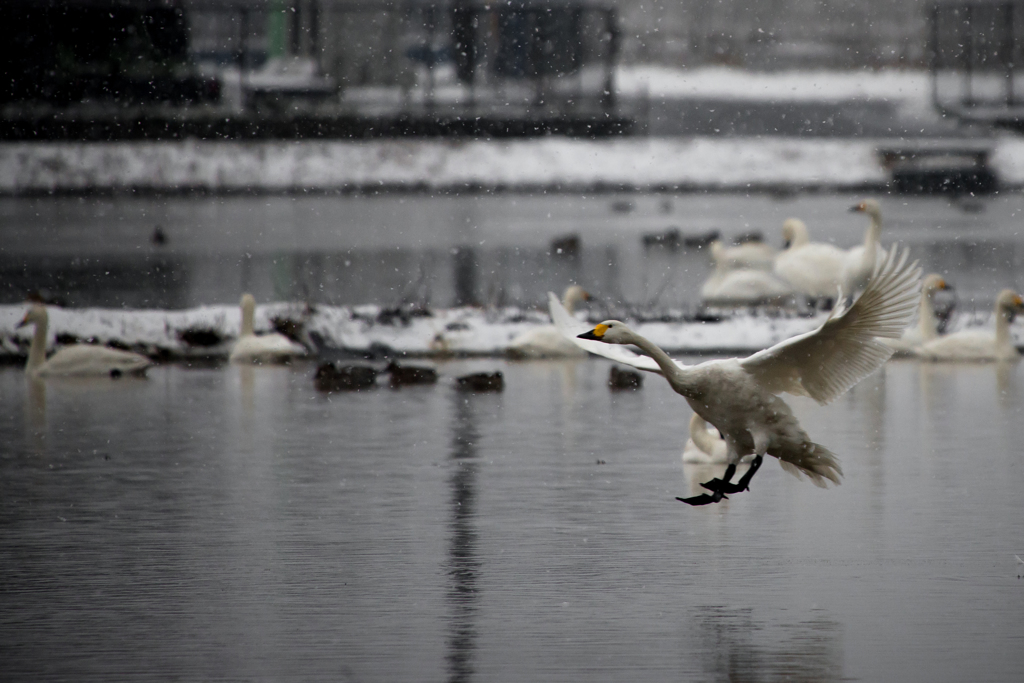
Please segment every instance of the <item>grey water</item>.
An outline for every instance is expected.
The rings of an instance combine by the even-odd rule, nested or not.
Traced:
[[[813,238],[848,247],[862,242],[867,219],[847,211],[861,197],[843,193],[743,194],[605,194],[539,193],[436,196],[409,194],[351,195],[0,197],[0,303],[18,303],[35,290],[69,306],[172,308],[236,302],[241,291],[252,291],[260,301],[301,300],[312,303],[449,306],[463,304],[543,305],[546,291],[560,292],[572,281],[583,285],[602,301],[658,308],[694,306],[701,284],[710,271],[707,255],[700,249],[644,247],[643,237],[676,229],[684,236],[701,236],[717,229],[725,239],[759,231],[769,243],[781,247],[780,224],[794,215],[807,221]],[[1005,192],[985,197],[945,198],[890,195],[881,198],[884,214],[883,243],[903,242],[929,271],[938,271],[956,285],[962,309],[988,310],[995,294],[1004,287],[1024,287],[1024,193]],[[579,249],[559,249],[556,239],[576,235]],[[161,245],[151,240],[158,226],[166,238]]]
[[[0,550],[4,573],[0,599],[0,670],[5,680],[682,681],[1011,681],[1024,671],[1024,582],[1014,555],[1024,555],[1024,372],[1019,365],[935,365],[895,360],[829,407],[787,398],[812,437],[841,456],[843,485],[824,490],[786,474],[769,458],[747,491],[716,506],[690,507],[675,501],[715,472],[680,462],[689,410],[661,379],[651,375],[637,392],[609,392],[606,361],[526,362],[472,360],[441,363],[438,385],[329,395],[314,391],[312,363],[275,367],[160,365],[146,379],[29,381],[18,368],[0,368]],[[466,394],[453,390],[454,376],[492,368],[506,373],[503,394]]]

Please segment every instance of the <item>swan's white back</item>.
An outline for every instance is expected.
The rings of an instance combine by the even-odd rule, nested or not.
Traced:
[[[916,348],[915,352],[922,359],[937,361],[995,361],[1016,360],[1021,357],[1013,343],[1010,333],[1010,324],[1013,316],[1024,310],[1024,300],[1012,290],[1007,289],[1002,291],[997,297],[994,310],[995,326],[994,331],[977,330],[964,330],[946,335],[927,341]]]
[[[516,335],[509,343],[508,352],[511,356],[522,358],[533,358],[586,357],[587,353],[571,341],[565,338],[554,324],[539,326]],[[562,306],[571,316],[578,304],[589,299],[589,295],[581,286],[573,285],[564,290]]]
[[[52,377],[65,376],[69,377],[106,376],[125,374],[141,374],[153,363],[146,357],[135,353],[93,345],[77,344],[64,347],[48,359],[44,358],[48,331],[48,314],[44,305],[34,305],[22,320],[22,325],[33,324],[35,328],[26,369],[28,373],[41,377]]]
[[[240,336],[235,343],[229,356],[230,362],[243,363],[281,363],[306,354],[305,348],[277,332],[257,336],[254,332],[255,301],[251,294],[246,293],[241,300],[241,319]]]

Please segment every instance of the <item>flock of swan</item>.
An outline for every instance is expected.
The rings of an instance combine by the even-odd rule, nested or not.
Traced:
[[[573,316],[573,308],[591,297],[579,286],[569,286],[562,301],[549,294],[549,309],[554,324],[531,329],[512,340],[509,354],[522,358],[564,357],[594,354],[665,377],[672,389],[684,397],[694,412],[683,462],[727,465],[723,475],[700,483],[705,491],[678,500],[694,505],[713,504],[748,488],[765,455],[774,456],[785,470],[821,486],[839,482],[842,470],[831,450],[811,440],[779,393],[809,396],[824,405],[834,400],[897,353],[944,361],[1014,360],[1020,357],[1010,337],[1010,324],[1024,309],[1024,299],[1012,290],[1003,290],[995,300],[995,331],[968,330],[941,335],[933,304],[935,293],[951,287],[944,277],[932,274],[923,278],[916,262],[910,264],[907,250],[880,247],[881,211],[875,200],[865,200],[852,208],[871,218],[863,244],[848,250],[810,241],[805,223],[791,218],[782,225],[786,246],[780,253],[759,242],[728,248],[714,242],[710,248],[715,270],[702,291],[705,301],[723,304],[779,302],[796,294],[832,308],[822,325],[744,358],[712,360],[691,367],[671,359],[666,352],[616,319],[590,327]],[[68,344],[46,359],[48,316],[45,305],[33,304],[18,327],[35,325],[25,370],[31,376],[115,376],[144,373],[152,360],[137,353],[87,344]],[[254,334],[255,299],[248,293],[241,298],[241,331],[229,356],[234,363],[277,363],[306,355],[306,349],[281,334]],[[741,461],[748,466],[734,482]],[[843,293],[860,293],[848,303]],[[916,309],[917,323],[910,325]]]
[[[710,252],[714,270],[700,291],[705,305],[728,306],[779,304],[800,296],[813,303],[831,303],[839,291],[852,293],[865,288],[881,249],[880,242],[882,221],[881,208],[877,200],[867,199],[851,207],[851,211],[864,213],[871,219],[862,244],[845,250],[828,243],[811,242],[807,225],[798,218],[787,219],[782,226],[784,247],[781,253],[758,241],[728,248],[717,241],[711,244]]]
[[[711,244],[710,253],[714,270],[702,288],[702,302],[714,306],[779,305],[801,297],[810,302],[830,305],[844,294],[855,294],[865,288],[878,260],[884,253],[881,244],[882,214],[880,205],[875,199],[865,199],[849,210],[866,214],[870,220],[863,243],[846,250],[827,243],[811,242],[807,225],[798,218],[788,218],[782,225],[784,248],[780,253],[760,242],[747,243],[734,247],[726,247],[717,241]],[[965,330],[941,336],[933,302],[935,292],[952,288],[942,275],[930,274],[923,279],[917,323],[898,338],[885,340],[897,355],[944,361],[1000,361],[1016,359],[1020,356],[1010,335],[1010,325],[1016,315],[1024,311],[1024,301],[1015,291],[1006,288],[997,296],[994,308],[995,330]]]
[[[34,329],[25,371],[33,377],[85,377],[135,375],[143,374],[153,363],[151,359],[141,354],[92,344],[72,344],[64,346],[46,359],[49,317],[45,305],[35,303],[29,309],[17,327],[33,325]],[[277,332],[257,336],[254,331],[255,298],[246,292],[241,299],[241,331],[229,355],[230,362],[239,363],[281,363],[307,354],[306,349]]]

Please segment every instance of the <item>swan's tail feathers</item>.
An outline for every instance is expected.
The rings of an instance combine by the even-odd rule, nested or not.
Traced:
[[[837,485],[841,483],[842,470],[836,456],[824,446],[807,441],[800,448],[791,449],[779,454],[768,452],[779,459],[780,464],[784,470],[798,478],[804,475],[815,485],[824,488],[829,481]]]

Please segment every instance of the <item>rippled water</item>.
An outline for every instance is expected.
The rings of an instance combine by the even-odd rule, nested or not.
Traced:
[[[675,228],[690,236],[718,229],[726,238],[759,230],[772,245],[781,246],[780,225],[789,215],[806,219],[813,237],[847,247],[862,243],[867,218],[847,211],[859,196],[823,193],[787,196],[723,194],[604,195],[544,194],[531,195],[233,196],[0,198],[0,303],[22,302],[27,292],[39,288],[73,306],[182,308],[215,303],[235,303],[242,290],[252,291],[260,301],[298,300],[334,304],[417,302],[441,307],[469,303],[540,305],[549,289],[560,293],[569,282],[581,283],[602,300],[666,307],[692,305],[709,270],[707,255],[697,249],[644,249],[641,237]],[[1024,287],[1024,194],[1013,192],[980,198],[883,197],[883,242],[901,241],[912,246],[915,257],[956,284],[964,308],[989,310],[994,294],[1004,287]],[[558,254],[551,241],[570,234],[579,236],[579,252]],[[157,225],[168,239],[162,246],[150,242]]]
[[[274,368],[157,366],[146,380],[29,382],[17,368],[0,370],[0,559],[5,569],[0,598],[0,638],[4,679],[105,681],[128,677],[189,680],[516,681],[830,681],[1008,681],[1018,679],[1024,663],[1024,581],[1013,554],[1024,555],[1024,371],[1018,366],[946,366],[894,361],[828,408],[790,399],[810,435],[842,456],[843,485],[826,491],[794,479],[769,460],[745,493],[717,506],[693,509],[674,500],[707,474],[685,470],[680,458],[689,412],[661,379],[651,375],[639,393],[611,393],[604,361],[517,363],[478,360],[441,364],[438,386],[326,395],[313,391],[311,364]],[[507,375],[503,394],[461,394],[450,385],[459,373],[498,367]]]

